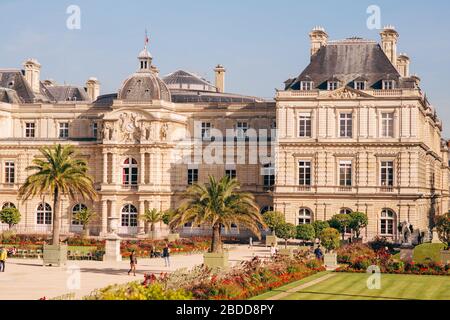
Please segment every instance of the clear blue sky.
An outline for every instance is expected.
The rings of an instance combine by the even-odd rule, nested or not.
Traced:
[[[194,72],[213,81],[213,67],[220,62],[227,68],[226,83],[227,91],[264,97],[273,97],[275,88],[281,88],[284,80],[299,74],[309,61],[309,42],[308,33],[314,25],[324,26],[332,40],[355,36],[379,40],[379,31],[366,28],[367,6],[374,4],[381,8],[381,25],[394,24],[400,35],[398,51],[407,53],[411,59],[411,73],[416,73],[422,78],[422,85],[443,121],[445,136],[450,137],[450,91],[449,87],[450,67],[450,35],[449,2],[444,0],[428,1],[351,0],[291,1],[234,0],[220,1],[209,0],[133,1],[97,1],[80,0],[60,1],[0,0],[0,28],[2,35],[0,45],[0,68],[20,68],[25,58],[36,57],[42,65],[42,79],[52,78],[58,82],[82,85],[88,77],[95,76],[102,82],[101,93],[116,92],[123,80],[137,68],[136,56],[143,46],[144,31],[147,27],[150,38],[150,51],[162,75],[181,69]],[[66,9],[71,3],[81,7],[81,30],[66,29]]]

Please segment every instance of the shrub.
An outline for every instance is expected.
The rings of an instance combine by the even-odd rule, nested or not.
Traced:
[[[450,212],[447,213],[447,214],[440,216],[439,215],[436,219],[435,225],[436,223],[436,228],[440,240],[447,245],[447,250],[450,250]]]
[[[315,239],[315,231],[313,226],[309,224],[301,224],[296,227],[296,238],[302,240],[307,241],[311,241]]]
[[[340,244],[339,235],[339,231],[333,228],[326,228],[322,233],[320,238],[321,242],[322,245],[329,251],[339,248]]]
[[[339,231],[340,232],[342,236],[342,240],[344,240],[346,229],[350,227],[351,219],[350,215],[346,214],[336,214],[338,215],[333,216],[329,222],[330,227],[335,229]]]
[[[330,227],[329,223],[326,221],[317,220],[313,222],[312,225],[314,227],[315,233],[315,237],[320,238],[320,236],[323,230]]]
[[[296,233],[297,231],[295,225],[288,223],[283,223],[285,224],[278,225],[275,231],[276,236],[285,240],[285,245],[287,248],[287,244],[288,240],[296,237]]]
[[[162,284],[156,283],[145,286],[138,282],[134,282],[124,285],[113,285],[96,291],[84,299],[89,300],[188,300],[192,299],[192,293],[182,289],[175,290],[163,288]]]
[[[394,245],[392,242],[388,241],[386,237],[382,237],[376,236],[373,240],[368,243],[370,247],[371,248],[375,251],[378,251],[382,249],[388,249],[390,253],[394,253]]]
[[[9,207],[11,208],[4,208],[4,209],[0,211],[0,222],[7,224],[8,224],[9,228],[19,223],[21,219],[21,215],[18,209],[17,208],[13,208]]]
[[[269,211],[263,214],[263,219],[267,226],[273,232],[275,232],[278,227],[286,223],[284,215],[282,213],[273,211]]]
[[[361,229],[362,229],[366,227],[368,223],[368,218],[366,214],[361,212],[352,212],[350,215],[351,218],[350,222],[349,227],[355,232],[356,238],[360,239],[360,235]]]

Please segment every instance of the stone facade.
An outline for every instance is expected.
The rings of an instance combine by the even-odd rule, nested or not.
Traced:
[[[61,199],[63,233],[79,232],[81,227],[72,223],[72,214],[83,205],[93,208],[99,215],[91,226],[91,234],[105,236],[108,232],[110,218],[119,218],[119,233],[128,236],[144,234],[148,228],[136,216],[147,208],[163,210],[179,206],[183,192],[190,183],[207,181],[209,175],[220,177],[227,173],[237,177],[243,190],[252,192],[263,211],[273,208],[285,214],[288,221],[295,224],[327,219],[340,212],[362,211],[369,215],[369,226],[362,233],[366,240],[382,234],[398,240],[397,224],[407,220],[419,231],[426,231],[433,216],[448,211],[448,148],[441,140],[441,123],[418,85],[418,78],[409,74],[409,58],[404,54],[395,59],[397,33],[390,27],[382,32],[382,46],[356,38],[330,44],[325,30],[317,28],[311,32],[311,64],[298,78],[286,80],[286,89],[276,93],[275,102],[253,97],[224,93],[225,67],[216,66],[216,86],[190,73],[180,70],[161,79],[146,48],[138,55],[139,65],[138,71],[125,80],[117,94],[99,95],[100,83],[96,78],[89,78],[85,88],[58,85],[49,80],[39,81],[40,64],[32,59],[26,61],[24,74],[19,70],[0,70],[0,206],[14,205],[21,211],[23,219],[17,227],[18,232],[39,233],[51,231],[51,199],[49,195],[23,202],[17,198],[17,190],[29,174],[24,170],[39,153],[39,147],[60,143],[76,145],[82,157],[86,158],[100,196],[97,202]],[[351,50],[362,50],[370,56],[377,72],[363,67],[355,71],[350,67],[346,70],[314,70],[315,60],[325,58],[336,49],[338,60],[354,59],[341,54],[342,45]],[[260,134],[260,129],[267,131],[271,141],[267,145],[268,155],[276,157],[250,161],[256,152],[249,137],[251,129]],[[210,148],[212,142],[232,141],[233,155],[216,153],[220,148]],[[195,153],[210,154],[216,161],[195,161]],[[185,227],[186,234],[201,234],[209,230]],[[246,160],[237,162],[237,156],[244,154]],[[277,141],[270,130],[277,127]],[[319,62],[323,65],[334,64],[326,59]],[[389,48],[388,57],[383,53],[382,48]],[[359,81],[365,82],[365,87],[355,85]],[[238,235],[237,229],[230,234]]]

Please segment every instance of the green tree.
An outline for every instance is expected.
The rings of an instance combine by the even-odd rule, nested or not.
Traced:
[[[225,176],[218,181],[210,175],[208,184],[195,184],[189,187],[184,196],[184,201],[171,223],[173,227],[181,226],[189,222],[195,225],[204,224],[210,225],[212,229],[212,239],[210,252],[219,253],[223,252],[223,246],[221,234],[222,226],[228,231],[234,223],[234,225],[245,227],[260,238],[260,226],[266,227],[253,196],[249,193],[240,191],[240,187],[238,181]]]
[[[360,212],[353,212],[348,215],[352,218],[351,219],[349,227],[352,229],[355,234],[356,238],[359,239],[360,237],[361,230],[368,226],[368,218],[367,214]]]
[[[96,217],[97,215],[92,209],[88,208],[84,208],[74,214],[73,219],[81,224],[83,228],[83,237],[89,236],[88,235],[88,226],[92,219]]]
[[[315,231],[315,236],[316,238],[320,238],[320,236],[323,230],[330,227],[329,223],[327,221],[317,220],[313,222],[312,225]]]
[[[337,229],[331,228],[327,228],[325,229],[324,229],[320,236],[320,240],[322,245],[329,251],[335,250],[336,249],[340,247],[340,241],[339,236],[340,238],[339,232]]]
[[[163,221],[163,212],[160,211],[154,208],[152,209],[146,209],[143,214],[139,217],[142,220],[146,223],[150,224],[150,232],[152,237],[154,236],[155,230],[156,230],[155,225],[160,222]]]
[[[276,236],[284,240],[285,240],[285,248],[287,248],[289,238],[290,239],[296,238],[297,232],[296,226],[290,223],[283,223],[285,224],[281,224],[276,227],[275,232]]]
[[[351,218],[352,217],[348,214],[338,214],[334,216],[333,216],[329,222],[330,227],[335,229],[339,231],[340,232],[342,236],[342,240],[345,240],[345,234],[348,228],[350,228]]]
[[[447,250],[450,250],[450,212],[444,215],[438,216],[437,215],[435,225],[439,238],[442,242],[447,244]]]
[[[18,209],[16,208],[8,207],[10,208],[4,208],[4,209],[0,211],[0,222],[7,224],[8,224],[10,230],[14,225],[16,225],[19,223],[21,219],[21,215]]]
[[[271,230],[274,234],[277,228],[277,227],[281,225],[286,223],[284,215],[282,213],[274,211],[268,211],[263,214],[263,218],[265,223],[270,230]]]
[[[315,239],[315,235],[316,236],[314,227],[310,224],[300,224],[302,225],[298,225],[296,229],[296,238],[305,241],[312,241]]]
[[[33,164],[25,169],[28,171],[35,171],[26,180],[19,190],[19,195],[24,201],[32,197],[38,196],[41,197],[47,194],[51,195],[53,199],[53,221],[52,244],[55,245],[59,244],[60,238],[60,214],[59,206],[60,198],[66,196],[73,200],[78,197],[82,197],[84,199],[93,200],[97,199],[97,194],[94,187],[93,180],[88,173],[88,169],[87,162],[79,157],[72,145],[67,145],[63,146],[59,144],[50,148],[49,146],[40,148],[40,152],[44,159],[38,158],[33,159]]]
[[[171,222],[174,217],[176,216],[177,212],[178,211],[173,209],[169,209],[163,212],[162,221],[170,228],[170,232],[173,233],[174,231],[174,230],[171,226]]]

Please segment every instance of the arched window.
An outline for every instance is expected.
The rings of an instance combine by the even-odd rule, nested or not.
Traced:
[[[310,210],[306,208],[302,208],[299,210],[298,223],[300,225],[307,224],[311,224],[312,220],[312,215],[311,210]]]
[[[11,208],[16,208],[16,207],[13,203],[9,202],[5,202],[2,207],[2,209]]]
[[[87,206],[83,204],[76,204],[72,209],[72,225],[80,225],[80,222],[76,220],[74,220],[75,215],[79,212],[87,209]]]
[[[394,235],[394,228],[396,216],[395,212],[389,209],[383,209],[381,213],[380,227],[380,231],[381,235],[385,235],[392,236]]]
[[[261,214],[263,214],[270,211],[272,211],[275,209],[271,206],[266,206],[261,209]]]
[[[37,224],[40,225],[51,225],[52,223],[52,210],[51,206],[47,203],[40,203],[38,207],[36,213]]]
[[[122,174],[122,182],[124,186],[136,186],[138,183],[138,168],[137,161],[132,158],[128,158],[124,161],[123,165]]]
[[[138,223],[137,220],[137,211],[136,207],[130,204],[126,204],[122,209],[121,220],[121,226],[126,227],[137,227]]]
[[[347,208],[343,208],[340,210],[340,214],[351,214],[353,211],[351,209]]]

